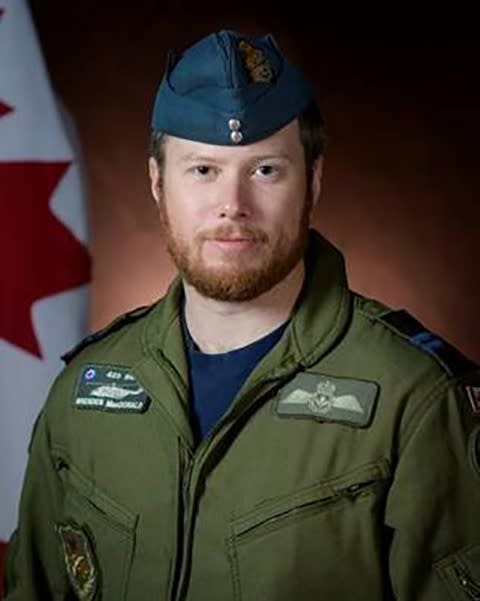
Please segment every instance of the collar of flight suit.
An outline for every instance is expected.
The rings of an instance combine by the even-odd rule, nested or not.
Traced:
[[[315,363],[332,348],[345,330],[349,321],[351,310],[351,296],[348,286],[343,255],[336,248],[316,231],[311,229],[305,259],[306,270],[304,285],[294,308],[291,321],[280,341],[262,362],[262,372],[270,368],[276,371],[284,366],[291,370],[293,365],[307,367]],[[143,333],[143,347],[149,353],[160,354],[178,374],[187,389],[188,371],[180,317],[183,289],[181,278],[177,277],[172,283],[163,301],[147,316]]]

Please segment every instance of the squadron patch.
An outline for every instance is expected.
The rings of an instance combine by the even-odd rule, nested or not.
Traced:
[[[98,587],[99,574],[89,537],[84,529],[72,522],[67,524],[57,524],[56,529],[61,541],[65,565],[69,580],[77,596],[80,601],[92,601],[94,597]]]
[[[480,415],[480,387],[470,386],[466,386],[466,392],[470,402],[473,413]]]
[[[372,418],[375,402],[378,395],[379,387],[375,382],[354,379],[340,378],[310,373],[301,373],[279,392],[279,397],[277,407],[277,413],[282,416],[297,417],[312,417],[322,421],[328,421],[339,422],[361,427],[367,426]]]
[[[145,391],[139,384],[129,368],[119,366],[99,365],[85,365],[81,371],[74,401],[74,406],[79,409],[84,409],[111,412],[142,413],[147,409],[150,400]]]
[[[270,83],[273,79],[273,71],[271,66],[264,54],[263,51],[242,40],[238,45],[243,61],[245,67],[252,82],[261,83]]]

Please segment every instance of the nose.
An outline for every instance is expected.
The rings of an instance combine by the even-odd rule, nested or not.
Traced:
[[[224,219],[239,220],[243,220],[249,217],[251,213],[251,209],[248,190],[244,183],[238,178],[233,178],[224,184],[220,191],[217,212],[218,217]]]

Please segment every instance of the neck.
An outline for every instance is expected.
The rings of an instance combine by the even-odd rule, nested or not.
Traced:
[[[185,298],[185,315],[189,331],[198,346],[203,352],[210,353],[227,352],[247,345],[273,331],[289,318],[303,284],[305,270],[303,261],[300,261],[287,277],[270,290],[258,297],[249,301],[235,302],[229,302],[219,301],[202,296],[190,285],[184,282]]]

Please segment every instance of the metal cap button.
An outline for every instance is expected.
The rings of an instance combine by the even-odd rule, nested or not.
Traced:
[[[232,131],[231,136],[230,136],[233,143],[237,144],[241,142],[243,138],[243,134],[239,131]]]

